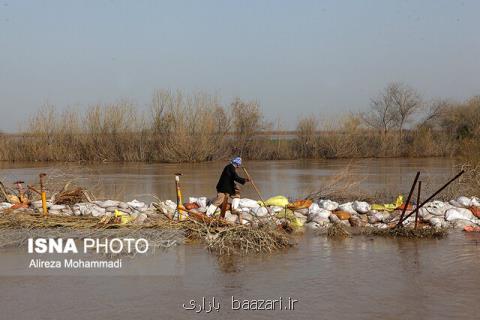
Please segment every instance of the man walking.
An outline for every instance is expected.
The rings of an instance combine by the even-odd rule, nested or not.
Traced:
[[[236,169],[241,166],[242,160],[240,157],[236,157],[230,161],[230,162],[223,170],[219,180],[216,187],[217,193],[217,197],[207,209],[207,215],[212,216],[218,207],[229,201],[228,200],[228,196],[232,198],[232,203],[231,210],[232,214],[238,215],[238,219],[241,224],[242,222],[242,216],[239,207],[240,198],[239,189],[236,184],[236,182],[242,184],[242,185],[249,181],[249,179],[241,177],[237,174]]]

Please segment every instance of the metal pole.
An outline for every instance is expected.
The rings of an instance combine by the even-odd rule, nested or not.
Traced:
[[[420,203],[421,189],[422,181],[419,181],[418,183],[418,187],[417,202],[417,207]],[[417,229],[418,219],[418,212],[417,210],[415,217],[415,229]]]
[[[417,172],[413,183],[411,188],[407,199],[403,209],[399,220],[399,224],[397,224],[397,228],[398,227],[402,225],[402,220],[405,214],[407,208],[412,196],[416,186],[418,179],[420,175],[420,172]]]
[[[256,192],[260,200],[265,208],[266,208],[269,215],[272,216],[271,212],[268,209],[264,201],[258,188],[253,180],[245,167],[242,167],[243,170],[250,181]]]
[[[419,205],[410,213],[402,220],[404,221],[399,221],[399,224],[406,220],[407,219],[412,215],[418,212],[418,210],[431,200],[442,191],[447,187],[454,181],[460,177],[465,171],[463,170],[460,172],[454,177],[450,180],[443,186],[433,194],[427,199]]]

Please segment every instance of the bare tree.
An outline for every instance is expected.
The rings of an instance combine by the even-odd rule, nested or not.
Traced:
[[[382,130],[385,135],[388,131],[395,126],[396,122],[396,117],[392,99],[385,91],[376,98],[371,99],[370,107],[370,111],[366,113],[360,113],[360,117],[365,123],[368,126],[375,129]]]
[[[246,102],[237,97],[231,104],[232,108],[233,127],[236,140],[237,146],[241,154],[246,153],[247,155],[256,133],[263,130],[263,117],[258,103],[254,101]]]
[[[412,118],[415,113],[421,108],[422,104],[420,96],[415,90],[407,85],[400,83],[392,83],[386,87],[385,93],[391,100],[393,104],[394,114],[394,118],[397,122],[396,126],[397,126],[399,130],[399,134],[400,142],[402,141],[402,137],[405,124],[407,124]]]
[[[443,99],[436,99],[430,103],[422,121],[420,122],[419,126],[428,126],[433,127],[439,124],[440,121],[445,112],[446,112],[453,103],[447,100]]]
[[[378,97],[371,100],[371,108],[369,112],[360,114],[363,121],[370,127],[383,130],[385,135],[390,129],[398,128],[400,139],[402,138],[404,127],[411,119],[414,114],[418,111],[421,106],[421,99],[417,92],[412,88],[401,83],[391,83],[380,93]]]

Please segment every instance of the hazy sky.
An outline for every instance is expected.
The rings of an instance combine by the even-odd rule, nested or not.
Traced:
[[[282,118],[285,125],[293,125],[301,113],[325,116],[366,108],[371,98],[390,81],[402,81],[414,87],[427,99],[439,96],[461,100],[480,93],[480,1],[429,0],[415,1],[340,1],[178,1],[18,1],[0,0],[0,130],[15,131],[23,118],[46,101],[60,108],[71,106],[83,107],[95,103],[106,103],[127,97],[147,111],[154,88],[182,89],[188,92],[205,91],[219,95],[226,104],[236,96],[259,101],[267,119]]]

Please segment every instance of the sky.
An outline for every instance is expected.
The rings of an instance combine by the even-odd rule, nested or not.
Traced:
[[[253,0],[249,1],[140,1],[26,1],[0,0],[0,131],[15,132],[25,120],[43,104],[51,104],[59,108],[85,108],[89,105],[111,103],[124,98],[135,102],[141,110],[148,110],[153,92],[157,89],[182,90],[187,93],[204,92],[219,96],[223,103],[228,104],[237,96],[247,100],[256,100],[261,106],[267,120],[280,122],[290,130],[301,116],[312,115],[325,119],[368,108],[370,99],[391,81],[403,82],[415,88],[426,101],[439,97],[462,101],[480,93],[480,18],[480,1],[429,0],[415,1],[356,0],[312,1]]]

